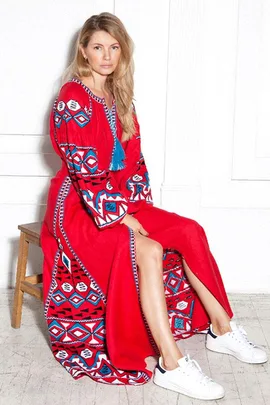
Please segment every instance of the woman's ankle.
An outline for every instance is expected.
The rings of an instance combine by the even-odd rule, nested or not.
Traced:
[[[177,359],[172,357],[173,356],[161,356],[162,358],[161,362],[162,366],[165,370],[173,370],[179,366],[177,362],[177,360],[178,360],[184,357],[182,354],[180,354]]]
[[[224,334],[232,331],[230,324],[230,321],[225,321],[223,322],[212,322],[212,329],[213,333],[217,335],[218,336],[224,335]]]

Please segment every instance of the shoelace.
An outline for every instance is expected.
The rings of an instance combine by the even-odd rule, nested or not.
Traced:
[[[183,373],[190,375],[188,372],[189,371],[196,374],[197,378],[198,378],[200,383],[206,384],[213,381],[211,378],[204,374],[201,368],[196,360],[189,358],[191,357],[187,354],[188,361],[186,366],[183,370]],[[182,370],[180,366],[179,371],[181,371]]]
[[[242,325],[238,325],[238,328],[231,333],[235,334],[237,337],[241,337],[240,338],[241,343],[245,345],[248,344],[249,346],[253,348],[257,346],[253,343],[254,342],[249,341],[247,337],[247,333],[243,327]]]

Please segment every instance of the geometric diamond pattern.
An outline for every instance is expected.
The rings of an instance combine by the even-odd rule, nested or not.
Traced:
[[[71,262],[67,255],[62,251],[62,261],[66,268],[71,272]]]
[[[91,290],[86,298],[86,300],[90,301],[92,305],[98,305],[101,299],[99,295],[92,290]]]
[[[72,145],[66,146],[60,146],[65,155],[68,165],[71,172],[79,173],[83,175],[86,174],[92,174],[96,173],[98,166],[98,161],[96,149],[92,147],[81,147],[76,145]]]
[[[52,296],[52,299],[57,306],[59,306],[65,302],[67,301],[67,299],[59,289],[58,291],[54,292]]]
[[[166,283],[166,287],[174,293],[176,293],[179,289],[180,285],[183,280],[183,277],[178,277],[175,273],[171,272],[170,272],[168,276],[167,282]]]
[[[76,340],[79,339],[77,340],[85,341],[90,335],[89,331],[80,324],[78,323],[76,323],[76,324],[72,326],[73,327],[69,329],[69,334],[73,336]]]
[[[90,122],[90,118],[89,117],[77,101],[73,99],[69,100],[65,103],[64,101],[60,100],[57,105],[56,109],[54,113],[54,121],[57,128],[60,128],[63,121],[67,123],[71,120],[73,119],[76,124],[80,127],[82,128]]]
[[[49,326],[49,332],[52,336],[58,340],[64,335],[65,331],[65,330],[55,319]]]
[[[75,292],[70,296],[69,301],[75,308],[79,308],[84,301],[85,301],[83,297],[81,296],[76,292]]]

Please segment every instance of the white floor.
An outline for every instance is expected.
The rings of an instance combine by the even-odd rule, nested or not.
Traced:
[[[76,381],[54,360],[48,345],[48,336],[41,303],[26,295],[23,311],[22,327],[17,330],[11,328],[10,321],[13,293],[9,290],[0,290],[0,404],[11,405],[95,405],[150,405],[195,405],[204,404],[237,405],[270,405],[270,362],[263,365],[251,365],[242,363],[230,356],[214,353],[204,349],[204,335],[197,335],[187,340],[177,342],[182,350],[189,353],[198,362],[205,372],[225,387],[226,395],[221,401],[204,401],[194,400],[179,394],[158,387],[151,382],[144,385],[135,387],[127,386],[112,386],[93,382],[88,376]],[[270,295],[244,295],[228,294],[235,315],[234,319],[247,330],[249,338],[264,347],[269,354],[270,344]],[[155,366],[155,359],[150,357],[151,368]]]

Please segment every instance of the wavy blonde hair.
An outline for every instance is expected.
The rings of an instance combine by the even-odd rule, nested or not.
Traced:
[[[107,32],[119,42],[121,50],[120,58],[117,67],[111,74],[107,76],[106,83],[106,88],[114,95],[118,116],[123,130],[122,141],[130,139],[133,135],[135,131],[135,126],[133,116],[133,111],[134,81],[133,77],[134,73],[134,63],[133,58],[134,44],[131,38],[128,34],[123,24],[119,18],[108,12],[103,12],[98,15],[94,15],[87,19],[81,29],[78,36],[75,47],[75,56],[71,63],[63,74],[62,81],[64,83],[74,77],[80,78],[92,76],[92,70],[87,60],[83,57],[80,46],[86,48],[94,32],[102,30]]]

